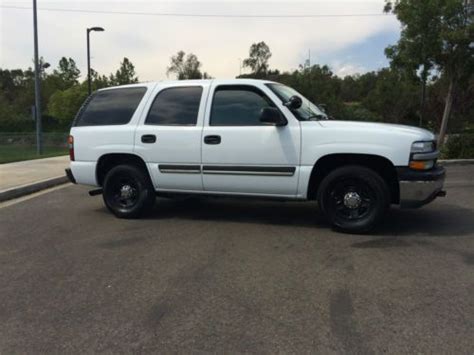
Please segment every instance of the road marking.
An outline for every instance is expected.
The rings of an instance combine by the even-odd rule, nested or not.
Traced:
[[[61,185],[49,188],[24,196],[15,199],[9,200],[2,202],[0,202],[0,209],[6,207],[17,204],[18,203],[29,200],[42,195],[74,185],[71,183],[66,183]]]

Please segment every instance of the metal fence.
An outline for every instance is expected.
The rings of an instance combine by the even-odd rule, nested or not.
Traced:
[[[34,132],[28,133],[6,132],[0,132],[0,163],[5,163],[23,160],[33,159],[43,157],[48,157],[67,154],[67,141],[68,133],[43,133],[43,152],[41,156],[38,156],[36,152],[37,147],[36,140],[36,135]]]
[[[0,132],[0,145],[4,146],[6,145],[10,146],[27,147],[36,147],[36,133],[30,133]],[[68,133],[55,133],[43,133],[43,146],[47,147],[66,148],[67,146],[67,141]]]

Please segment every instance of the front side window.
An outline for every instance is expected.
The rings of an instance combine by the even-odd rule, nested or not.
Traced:
[[[268,107],[275,107],[274,103],[260,90],[256,87],[243,85],[228,85],[217,87],[214,94],[211,112],[210,121],[210,126],[250,126],[263,125],[260,120],[262,109]]]
[[[177,87],[164,89],[158,93],[151,107],[144,124],[157,125],[196,125],[203,88],[199,86],[195,86],[193,87]]]
[[[146,91],[146,87],[135,87],[131,88],[124,88],[99,91],[92,95],[78,113],[74,122],[74,126],[86,126],[109,125],[120,125],[127,124],[131,119],[136,109],[143,97]]]
[[[270,84],[266,84],[279,98],[283,102],[281,103],[286,103],[291,97],[295,95],[301,97],[302,101],[302,105],[299,109],[291,110],[298,120],[307,120],[328,119],[327,115],[318,107],[296,91],[292,88],[284,85],[275,83]]]

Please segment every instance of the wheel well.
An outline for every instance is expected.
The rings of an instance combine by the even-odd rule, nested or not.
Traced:
[[[354,164],[368,167],[376,172],[387,182],[391,195],[391,203],[395,204],[399,203],[399,186],[397,173],[393,164],[387,159],[381,156],[364,154],[332,154],[320,158],[315,164],[312,170],[308,187],[308,199],[316,199],[318,188],[323,178],[336,168],[346,165]]]
[[[133,154],[119,153],[114,153],[101,156],[97,164],[96,171],[96,175],[97,181],[99,186],[102,186],[105,177],[108,172],[114,167],[118,165],[130,165],[135,166],[144,170],[149,177],[149,173],[145,163],[139,156]]]

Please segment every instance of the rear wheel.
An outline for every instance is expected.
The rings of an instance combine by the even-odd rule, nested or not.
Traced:
[[[136,218],[142,215],[143,213],[152,208],[156,198],[153,186],[147,174],[137,167],[130,165],[120,165],[111,169],[107,174],[104,180],[103,193],[104,202],[108,209],[115,215],[120,218]]]
[[[333,226],[338,229],[345,232],[361,233],[370,231],[382,218],[389,207],[390,201],[390,196],[388,187],[384,180],[374,171],[368,168],[361,166],[353,165],[338,168],[328,174],[323,180],[318,190],[318,205]]]

